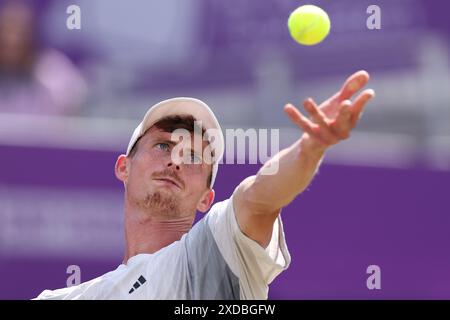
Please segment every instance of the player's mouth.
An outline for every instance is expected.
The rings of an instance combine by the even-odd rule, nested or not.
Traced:
[[[175,186],[180,189],[181,189],[181,187],[179,183],[172,179],[168,178],[164,177],[166,178],[158,178],[154,180],[159,181],[166,184]]]

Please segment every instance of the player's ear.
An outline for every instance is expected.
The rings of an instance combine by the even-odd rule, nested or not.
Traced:
[[[126,155],[122,154],[117,158],[115,166],[115,174],[117,178],[118,179],[123,182],[127,180],[129,173],[129,160]]]
[[[214,200],[215,195],[215,191],[213,189],[209,189],[209,187],[204,193],[201,198],[197,206],[197,210],[203,213],[204,213],[209,210],[210,207]]]

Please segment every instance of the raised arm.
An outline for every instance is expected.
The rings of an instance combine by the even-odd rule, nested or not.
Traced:
[[[304,131],[300,139],[287,148],[282,150],[265,163],[256,175],[248,177],[240,183],[233,198],[233,203],[238,223],[243,233],[266,248],[271,238],[273,225],[282,207],[288,205],[295,197],[306,189],[317,171],[327,148],[349,137],[351,131],[356,125],[367,102],[374,97],[374,91],[370,89],[364,90],[353,102],[349,100],[354,94],[365,86],[369,79],[369,74],[365,71],[358,71],[349,77],[339,91],[319,106],[310,98],[305,100],[303,104],[310,117],[305,117],[295,106],[288,104],[284,107],[284,111],[295,124]],[[269,172],[269,166],[274,165],[274,161],[278,161],[278,171],[274,174],[264,174],[264,171]]]

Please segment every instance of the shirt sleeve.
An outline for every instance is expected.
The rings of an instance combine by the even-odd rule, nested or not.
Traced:
[[[236,219],[233,203],[233,198],[235,189],[232,196],[228,199],[214,205],[208,213],[208,224],[219,249],[226,262],[232,271],[239,279],[241,299],[267,299],[268,295],[268,286],[280,273],[288,268],[291,258],[286,244],[281,216],[280,214],[273,225],[272,239],[266,249],[264,248],[254,240],[249,238],[241,231]]]

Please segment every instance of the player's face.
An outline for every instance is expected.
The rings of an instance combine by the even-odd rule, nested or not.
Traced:
[[[174,156],[173,149],[178,141],[171,141],[172,133],[164,132],[153,126],[140,140],[136,154],[130,159],[129,176],[126,182],[126,190],[130,199],[136,204],[150,211],[160,211],[164,215],[176,217],[195,213],[195,210],[205,211],[204,203],[205,197],[209,197],[210,190],[207,185],[208,177],[212,169],[211,165],[202,160],[202,153],[209,144],[198,136],[195,138],[202,142],[201,150],[194,150],[194,135],[192,134],[190,143],[188,139],[177,146],[181,151],[178,156]]]

